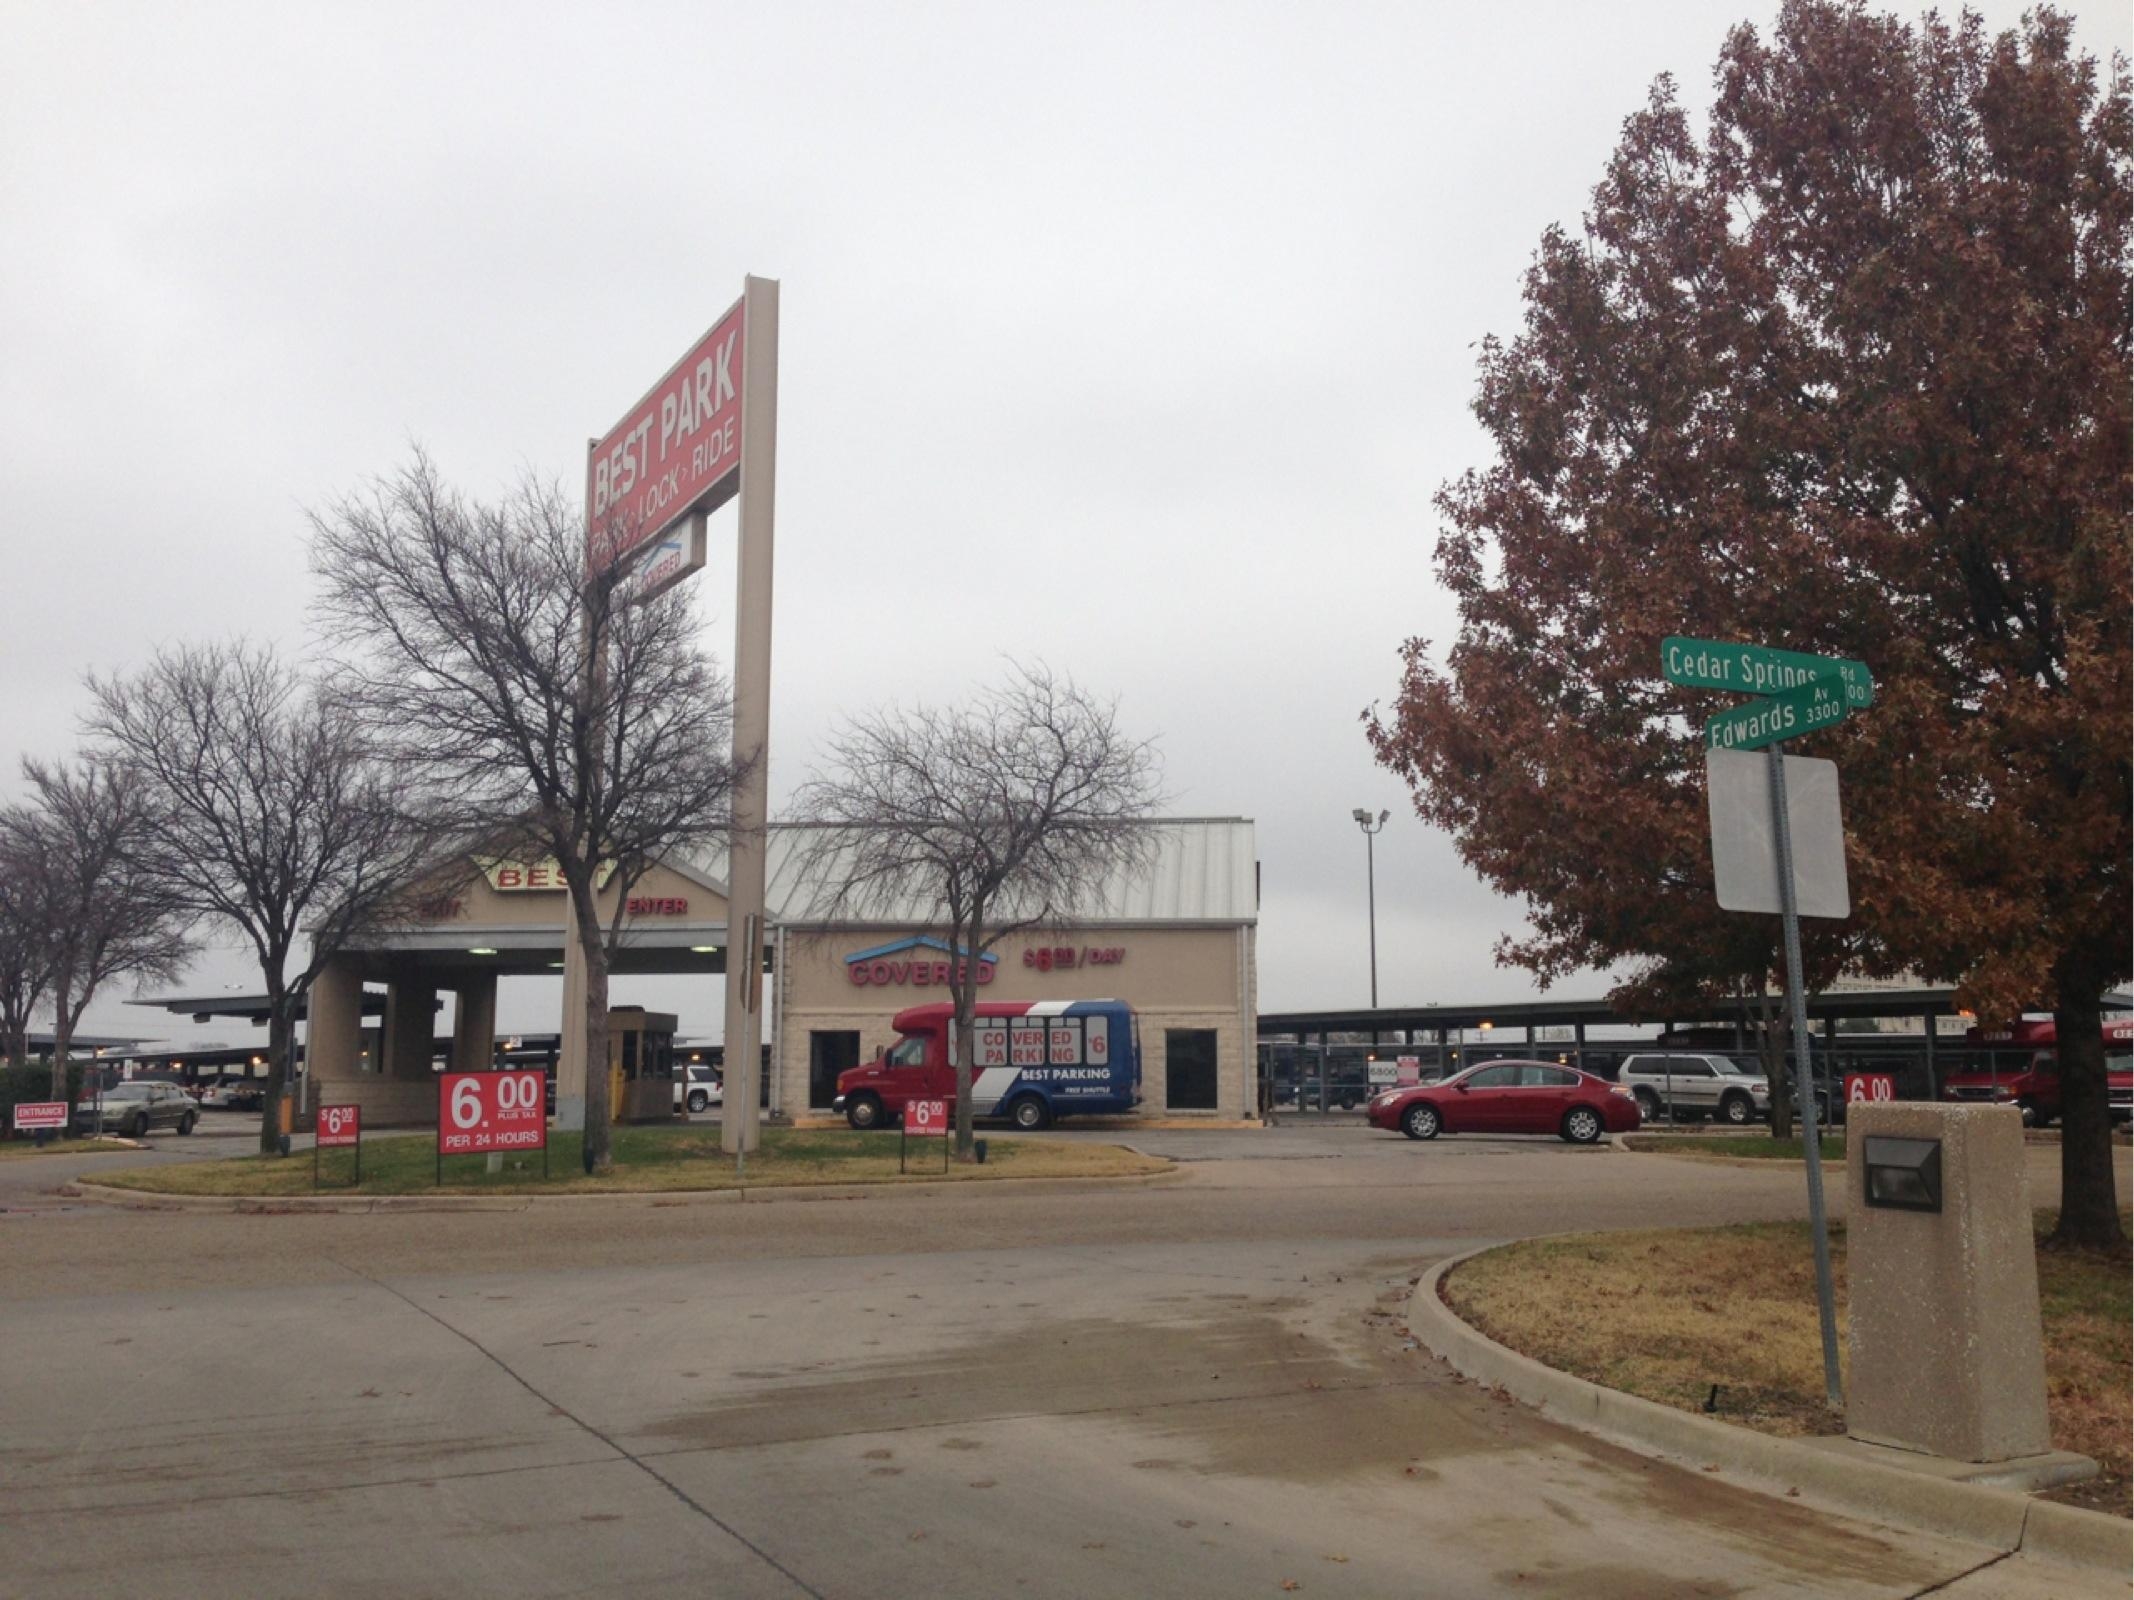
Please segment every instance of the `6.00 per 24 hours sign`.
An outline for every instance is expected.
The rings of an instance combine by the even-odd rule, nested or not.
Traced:
[[[438,1153],[457,1154],[538,1149],[546,1146],[545,1081],[541,1072],[476,1072],[443,1074],[439,1079]]]

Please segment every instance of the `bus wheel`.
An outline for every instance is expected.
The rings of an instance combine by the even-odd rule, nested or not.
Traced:
[[[880,1100],[871,1095],[860,1095],[851,1101],[847,1109],[848,1124],[856,1130],[869,1130],[880,1126],[883,1120],[883,1109]]]
[[[1010,1109],[1010,1117],[1016,1127],[1028,1131],[1037,1131],[1048,1127],[1052,1119],[1046,1103],[1036,1096],[1026,1096],[1017,1100]]]

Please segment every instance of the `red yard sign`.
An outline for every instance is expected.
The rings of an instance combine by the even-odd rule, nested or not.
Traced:
[[[912,1101],[908,1107],[910,1131],[916,1135],[947,1134],[949,1125],[948,1102],[943,1099]]]
[[[1845,1074],[1844,1089],[1847,1104],[1893,1102],[1896,1097],[1893,1075],[1885,1073]]]
[[[543,1072],[503,1072],[444,1073],[439,1080],[438,1151],[440,1155],[539,1149],[546,1148],[545,1080]]]
[[[1420,1057],[1404,1055],[1396,1059],[1396,1086],[1412,1086],[1420,1083]]]
[[[67,1127],[69,1107],[65,1101],[18,1103],[13,1109],[13,1126],[16,1131],[63,1130]]]
[[[353,1104],[342,1105],[323,1105],[319,1108],[316,1126],[316,1145],[325,1148],[355,1146],[360,1140],[360,1107]]]
[[[741,444],[744,302],[739,302],[591,449],[588,466],[588,568],[595,573],[635,554],[690,511],[715,508],[737,492]]]

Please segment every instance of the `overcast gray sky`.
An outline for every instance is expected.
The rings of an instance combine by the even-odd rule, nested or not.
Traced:
[[[1575,224],[1624,119],[1663,70],[1700,106],[1727,27],[1774,16],[1770,0],[1381,5],[34,5],[7,0],[0,79],[0,497],[10,554],[3,760],[70,747],[84,669],[125,670],[163,640],[240,631],[302,647],[309,594],[302,512],[426,449],[467,490],[489,494],[524,468],[575,480],[587,437],[604,431],[758,273],[784,282],[772,798],[791,792],[839,711],[892,698],[956,698],[1014,654],[1043,658],[1122,698],[1127,722],[1162,740],[1176,811],[1255,817],[1266,884],[1259,945],[1264,1009],[1362,1003],[1367,993],[1364,850],[1351,809],[1395,812],[1377,848],[1380,990],[1388,1004],[1530,994],[1489,952],[1521,912],[1479,885],[1368,756],[1357,713],[1393,690],[1400,641],[1454,627],[1431,573],[1435,487],[1486,453],[1469,409],[1477,339],[1517,329],[1519,278],[1548,223]],[[714,648],[731,656],[731,507],[696,592]],[[617,997],[679,1008],[686,1032],[716,1028],[717,987],[639,983]],[[2129,48],[2125,5],[2074,7],[2086,48]],[[505,1027],[553,1029],[553,998],[531,981],[506,989]],[[194,974],[208,988],[258,980],[226,955]],[[114,996],[90,1026],[145,1031]],[[2021,5],[1982,7],[1998,29]]]

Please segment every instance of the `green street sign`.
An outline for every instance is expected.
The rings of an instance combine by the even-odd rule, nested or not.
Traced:
[[[1835,678],[1842,682],[1846,706],[1857,709],[1873,704],[1873,678],[1864,662],[1842,658],[1832,658],[1754,645],[1668,636],[1662,646],[1663,675],[1670,682],[1684,686],[1726,689],[1741,693],[1774,696],[1820,679]]]
[[[1847,697],[1835,680],[1814,680],[1784,693],[1734,706],[1706,721],[1706,748],[1754,750],[1843,722],[1848,713]]]

